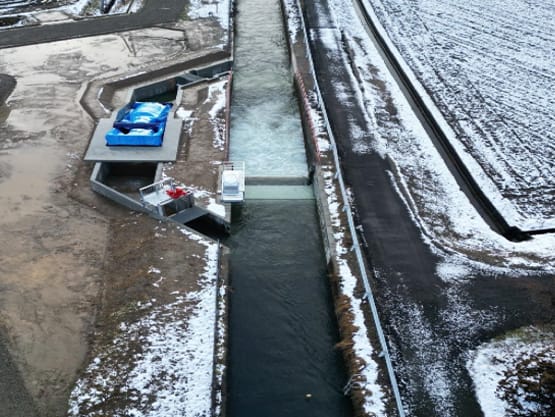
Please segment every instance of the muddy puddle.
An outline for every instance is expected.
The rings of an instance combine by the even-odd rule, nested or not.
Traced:
[[[61,167],[64,154],[58,150],[52,148],[26,146],[0,152],[0,205],[3,209],[2,224],[15,222],[27,216],[40,213],[49,205],[44,203],[49,200],[52,184],[52,180]]]

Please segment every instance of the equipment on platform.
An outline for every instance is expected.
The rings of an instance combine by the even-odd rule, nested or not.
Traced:
[[[139,190],[141,201],[144,206],[151,211],[163,217],[180,212],[186,209],[193,207],[194,203],[193,194],[189,191],[175,185],[173,178],[168,177],[162,180],[141,188]]]
[[[222,202],[227,203],[236,203],[244,201],[245,185],[245,162],[224,162],[220,167],[220,183],[218,192],[220,193]]]
[[[167,119],[172,105],[168,103],[146,102],[135,102],[121,110],[112,127],[105,136],[107,146],[161,146]]]

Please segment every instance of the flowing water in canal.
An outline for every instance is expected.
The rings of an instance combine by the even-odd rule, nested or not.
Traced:
[[[352,415],[350,400],[341,391],[347,379],[340,353],[334,348],[338,335],[314,197],[307,186],[263,186],[247,187],[247,200],[232,227],[231,235],[226,244],[231,248],[230,269],[231,292],[229,362],[227,410],[228,417],[301,417],[306,416],[339,417]],[[266,177],[265,185],[276,177],[306,177],[307,169],[302,130],[289,67],[279,0],[239,0],[236,27],[236,55],[232,104],[231,159],[246,161],[247,176]]]
[[[338,337],[317,219],[314,201],[308,200],[273,202],[248,202],[243,209],[241,221],[232,228],[231,238],[227,243],[231,249],[231,285],[230,356],[228,417],[301,417],[305,416],[332,417],[351,416],[350,401],[341,391],[346,381],[340,353],[334,347]],[[313,394],[310,400],[305,398],[306,394]]]
[[[307,168],[302,128],[298,112],[298,105],[293,93],[292,75],[290,71],[286,44],[284,36],[279,0],[237,0],[237,6],[234,73],[231,121],[231,137],[230,150],[231,160],[246,161],[247,176],[289,176],[298,177],[307,175]]]

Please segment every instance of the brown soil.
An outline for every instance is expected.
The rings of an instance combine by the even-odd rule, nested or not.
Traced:
[[[53,193],[36,211],[25,216],[20,220],[0,224],[0,230],[3,237],[0,248],[4,258],[2,268],[2,290],[0,294],[0,319],[6,331],[11,352],[22,373],[28,389],[46,415],[59,415],[65,407],[65,393],[75,377],[75,372],[85,358],[87,347],[83,342],[94,319],[97,296],[102,278],[99,268],[102,264],[107,240],[107,224],[101,216],[71,201],[62,193]]]
[[[66,415],[68,395],[80,369],[84,366],[91,344],[127,314],[134,314],[125,307],[140,300],[155,298],[163,302],[165,296],[176,288],[183,292],[193,288],[201,263],[199,246],[171,227],[165,227],[147,216],[134,214],[93,193],[88,186],[92,165],[80,161],[94,124],[78,104],[87,84],[97,78],[141,70],[145,61],[167,58],[185,60],[192,41],[174,37],[160,38],[163,28],[149,31],[48,44],[40,47],[33,46],[7,49],[0,64],[0,72],[18,73],[17,87],[0,113],[0,236],[1,271],[0,296],[0,343],[5,343],[23,380],[14,392],[28,391],[36,404],[41,417]],[[155,287],[147,268],[164,263],[165,283]],[[0,374],[17,372],[0,361]],[[208,47],[202,37],[195,39],[195,48]],[[118,66],[103,62],[111,56],[117,56]],[[214,171],[205,180],[207,189],[214,189],[207,184],[214,179]],[[0,403],[0,412],[10,408]]]

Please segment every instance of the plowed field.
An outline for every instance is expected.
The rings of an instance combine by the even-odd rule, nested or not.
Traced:
[[[553,61],[555,50],[555,9],[552,2],[531,1],[471,0],[463,2],[456,0],[370,0],[383,26],[453,129],[459,141],[492,181],[500,194],[491,199],[509,202],[515,213],[503,213],[511,223],[527,228],[555,227],[555,207],[552,202],[555,195],[555,97],[552,93],[555,82],[555,68]]]

